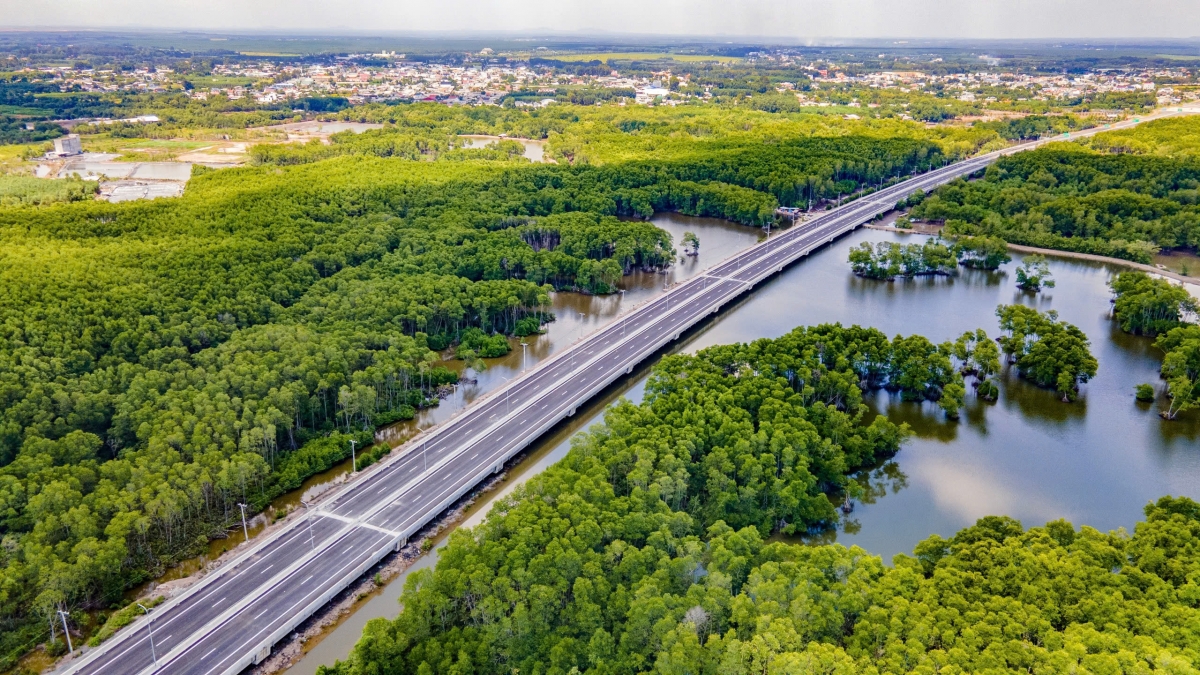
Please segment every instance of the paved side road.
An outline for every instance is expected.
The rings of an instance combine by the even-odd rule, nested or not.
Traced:
[[[232,675],[268,656],[272,645],[448,506],[582,404],[708,316],[805,255],[893,207],[899,199],[919,189],[926,190],[984,168],[1000,156],[1037,146],[1032,143],[967,160],[927,173],[822,214],[808,222],[774,235],[631,311],[561,353],[545,361],[440,426],[407,443],[391,460],[348,484],[304,518],[260,542],[234,561],[153,612],[149,624],[143,619],[61,670],[63,675],[146,675],[159,671],[182,675]]]

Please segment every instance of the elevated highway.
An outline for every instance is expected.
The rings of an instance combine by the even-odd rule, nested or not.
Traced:
[[[174,675],[232,675],[265,658],[278,641],[387,554],[396,549],[451,504],[591,398],[710,315],[805,256],[886,211],[914,190],[927,190],[982,169],[1002,155],[1037,146],[1033,142],[952,164],[883,189],[778,233],[626,313],[564,351],[530,369],[452,419],[406,443],[381,464],[343,486],[304,517],[247,548],[244,554],[152,612],[153,654],[146,619],[141,619],[105,643],[59,668],[62,675],[147,675],[160,671]]]

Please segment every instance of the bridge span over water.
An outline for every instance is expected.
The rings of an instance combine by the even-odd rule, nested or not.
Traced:
[[[963,161],[900,182],[777,233],[632,310],[558,354],[537,365],[446,422],[418,436],[314,507],[308,516],[249,546],[241,556],[208,576],[104,643],[59,668],[61,675],[233,675],[267,657],[273,645],[379,561],[488,476],[583,404],[712,314],[818,248],[893,208],[897,201],[916,190],[930,190],[953,179],[979,171],[1002,155],[1037,146],[1033,142]]]

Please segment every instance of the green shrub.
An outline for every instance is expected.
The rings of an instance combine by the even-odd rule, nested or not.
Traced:
[[[138,606],[138,602],[133,602],[113,613],[107,620],[97,633],[90,637],[87,641],[89,648],[98,646],[122,628],[130,624],[145,612]],[[140,602],[141,604],[151,609],[165,601],[165,596],[158,596]]]

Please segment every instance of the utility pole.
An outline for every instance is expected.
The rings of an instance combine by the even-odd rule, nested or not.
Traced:
[[[315,541],[312,528],[311,517],[311,506],[308,502],[301,500],[302,505],[306,508],[306,521],[310,538],[310,546],[312,550],[315,550]]]
[[[157,662],[152,630],[152,623],[148,618],[147,626],[149,637],[149,642],[152,655],[152,662],[155,668],[157,668]],[[147,616],[149,613],[149,609],[137,602],[137,606],[143,610]]]
[[[57,612],[62,621],[65,637],[68,644],[69,653],[73,653],[73,648],[69,634],[69,630],[67,622],[67,613],[60,609]]]
[[[356,455],[355,450],[356,440],[352,439],[350,441],[352,452],[352,473],[357,473],[356,462]]]
[[[243,503],[238,503],[239,509],[240,509],[242,522],[245,541],[249,542],[248,530],[246,520],[246,516],[245,509],[247,505]]]

